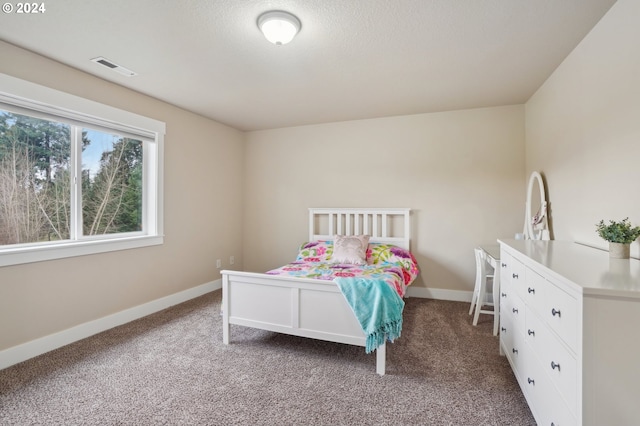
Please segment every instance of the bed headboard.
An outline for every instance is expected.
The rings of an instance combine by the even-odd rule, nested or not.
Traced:
[[[411,227],[410,220],[410,208],[309,208],[309,241],[332,239],[336,235],[370,235],[370,241],[393,244],[409,250],[410,246]]]

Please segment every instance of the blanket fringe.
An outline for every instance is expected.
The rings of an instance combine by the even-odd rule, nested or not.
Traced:
[[[367,336],[366,341],[366,352],[367,354],[372,352],[386,341],[392,342],[401,336],[402,324],[402,319],[397,321],[389,322],[380,326],[377,330]]]

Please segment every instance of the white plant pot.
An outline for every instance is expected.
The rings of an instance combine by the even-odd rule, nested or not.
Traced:
[[[630,244],[619,243],[609,242],[609,248],[610,258],[623,259],[630,259]]]

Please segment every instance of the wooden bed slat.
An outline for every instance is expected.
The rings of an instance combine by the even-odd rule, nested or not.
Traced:
[[[378,219],[377,215],[373,215],[373,227],[371,236],[374,238],[378,236]]]
[[[367,234],[371,236],[370,241],[390,243],[410,250],[410,208],[387,209],[383,208],[367,209],[347,208],[343,209],[335,208],[309,208],[309,240],[332,239],[334,235],[354,235]],[[328,228],[325,233],[320,225],[328,221]],[[315,230],[317,224],[319,229]]]

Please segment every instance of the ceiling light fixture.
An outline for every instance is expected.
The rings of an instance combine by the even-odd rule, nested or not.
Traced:
[[[283,45],[289,43],[301,29],[301,24],[299,19],[295,16],[287,12],[281,11],[268,11],[258,17],[257,24],[267,40],[277,45]]]

